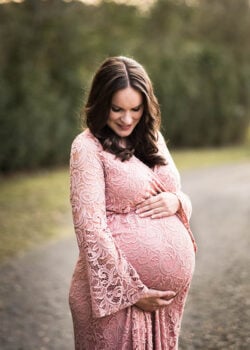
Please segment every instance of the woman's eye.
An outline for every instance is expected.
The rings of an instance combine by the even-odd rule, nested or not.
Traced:
[[[112,106],[111,109],[113,112],[119,112],[122,110],[120,108]]]
[[[135,112],[138,112],[141,108],[141,106],[131,109]]]

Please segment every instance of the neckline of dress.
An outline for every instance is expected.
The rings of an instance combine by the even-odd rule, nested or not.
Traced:
[[[134,159],[145,167],[149,172],[155,176],[157,176],[158,181],[160,181],[160,180],[157,173],[156,168],[157,170],[157,166],[156,166],[153,168],[151,168],[141,160],[133,154],[131,158],[127,161]],[[104,152],[105,152],[114,156],[115,158],[116,156],[116,155],[103,149],[103,147],[100,142],[93,134],[88,127],[83,132],[87,133],[101,148],[103,153]],[[161,183],[163,187],[164,187],[162,183]]]

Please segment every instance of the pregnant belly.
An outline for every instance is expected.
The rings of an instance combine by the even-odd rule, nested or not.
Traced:
[[[160,219],[140,218],[134,214],[130,214],[126,219],[119,223],[119,215],[115,221],[117,223],[110,227],[116,242],[125,255],[127,259],[133,266],[139,274],[142,281],[147,287],[159,290],[172,290],[178,292],[188,284],[191,280],[194,268],[195,260],[194,248],[188,232],[179,219],[175,216]],[[127,231],[123,228],[127,226]]]

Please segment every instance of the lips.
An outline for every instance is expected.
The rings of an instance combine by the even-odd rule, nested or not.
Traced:
[[[121,130],[126,131],[130,130],[131,129],[131,125],[127,126],[128,125],[118,125]]]

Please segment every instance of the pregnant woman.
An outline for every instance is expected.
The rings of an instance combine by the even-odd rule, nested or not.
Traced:
[[[114,57],[106,59],[96,73],[92,83],[85,110],[87,129],[77,136],[72,145],[70,165],[72,214],[79,248],[79,258],[74,272],[70,289],[69,300],[73,319],[76,350],[164,350],[177,349],[180,325],[186,298],[194,269],[196,246],[189,225],[191,206],[189,199],[181,190],[179,175],[159,129],[160,119],[160,109],[149,78],[143,67],[134,60],[123,57]]]

